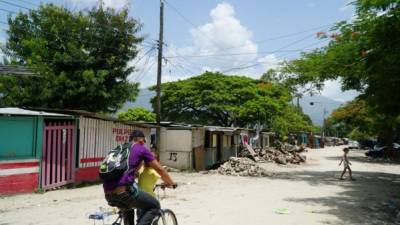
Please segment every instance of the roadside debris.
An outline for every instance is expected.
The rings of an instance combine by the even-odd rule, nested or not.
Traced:
[[[255,162],[248,158],[242,157],[244,158],[231,157],[228,162],[226,162],[218,168],[218,173],[223,175],[242,176],[261,177],[272,176],[272,173],[267,172],[266,170],[258,166]]]
[[[164,169],[168,172],[181,172],[181,170],[166,166],[163,166]]]
[[[302,146],[297,146],[286,143],[276,142],[276,147],[268,147],[261,149],[254,149],[255,154],[248,151],[243,151],[240,157],[247,157],[251,159],[256,162],[273,162],[284,165],[289,164],[298,164],[306,162],[306,156],[299,154],[307,150]]]
[[[287,208],[277,208],[279,209],[275,209],[274,212],[277,214],[290,214],[290,210]]]
[[[307,150],[302,146],[297,146],[286,143],[277,142],[275,147],[269,147],[262,149],[253,149],[251,146],[247,145],[245,147],[240,153],[237,157],[231,157],[228,161],[223,164],[216,170],[201,171],[200,174],[217,174],[235,176],[265,177],[272,176],[274,174],[270,172],[259,166],[258,163],[263,162],[273,162],[284,165],[289,164],[298,164],[306,162],[306,156],[299,154]]]

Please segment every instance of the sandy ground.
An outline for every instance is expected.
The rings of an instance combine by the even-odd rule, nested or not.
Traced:
[[[266,178],[255,178],[233,177],[217,175],[204,175],[196,173],[175,173],[171,175],[181,184],[177,190],[167,190],[166,198],[161,201],[163,207],[174,210],[181,225],[260,225],[271,224],[293,225],[340,224],[400,224],[400,165],[396,164],[368,161],[363,155],[362,151],[350,151],[350,158],[356,181],[339,181],[340,168],[338,164],[342,151],[337,147],[320,150],[311,150],[306,154],[308,159],[307,164],[299,166],[280,166],[270,163],[260,164],[265,168],[274,172],[274,176]],[[33,194],[4,197],[0,198],[0,225],[47,225],[94,224],[86,218],[89,213],[97,211],[99,206],[108,207],[103,198],[101,185],[95,185],[89,187],[48,192],[44,194]],[[288,214],[277,214],[276,209],[285,209]],[[105,224],[111,224],[113,218],[109,217]]]

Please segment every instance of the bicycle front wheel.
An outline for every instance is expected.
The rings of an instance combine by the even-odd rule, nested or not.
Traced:
[[[178,225],[177,219],[175,214],[172,210],[166,209],[161,211],[163,211],[163,212],[161,217],[158,222],[158,225]]]

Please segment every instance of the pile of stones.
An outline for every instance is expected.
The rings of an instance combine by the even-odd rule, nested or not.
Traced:
[[[272,174],[268,172],[264,169],[260,167],[252,160],[248,158],[244,157],[231,157],[230,159],[218,168],[218,173],[223,175],[242,176],[261,177],[272,176]]]

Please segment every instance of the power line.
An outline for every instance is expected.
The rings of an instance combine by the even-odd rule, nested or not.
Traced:
[[[315,35],[313,33],[312,35],[308,35],[303,38],[290,43],[276,50],[271,51],[267,51],[247,52],[237,53],[217,54],[209,54],[189,55],[178,56],[176,55],[171,56],[167,56],[164,58],[168,58],[187,57],[219,57],[228,56],[247,55],[251,55],[266,54],[270,54],[278,52],[296,52],[300,50],[283,50],[286,48],[296,44],[305,40]]]
[[[145,77],[146,73],[147,72],[151,70],[154,65],[155,65],[156,61],[153,61],[150,65],[146,70],[142,70],[144,71],[138,76],[138,79],[135,79],[136,84],[137,83],[139,82]]]
[[[296,41],[295,41],[288,44],[273,51],[264,51],[258,52],[259,54],[264,53],[270,53],[287,52],[296,53],[301,52],[312,46],[328,41],[329,40],[324,40],[321,42],[320,40],[309,45],[307,45],[299,49],[293,50],[289,50],[283,51],[283,48],[284,49],[291,46],[303,41],[313,36],[314,35],[308,35]],[[203,70],[202,66],[198,67],[196,63],[190,62],[189,61],[186,56],[179,55],[178,53],[175,53],[177,57],[173,59],[179,60],[182,61],[178,64],[183,68],[189,68],[184,65],[185,64],[190,66],[188,67],[194,67],[199,70]],[[254,63],[251,61],[246,61],[245,63],[236,67],[228,68],[224,69],[223,72],[228,72],[236,70],[241,70],[257,66],[265,63],[267,62],[260,62]],[[214,59],[212,60],[220,60],[227,61],[227,59],[212,58]],[[239,53],[240,55],[244,53],[240,53]],[[195,73],[191,72],[189,72],[193,74]],[[170,59],[169,62],[171,63]],[[228,54],[231,55],[233,54]],[[239,61],[234,61],[237,62]]]
[[[330,24],[323,25],[321,26],[315,27],[305,30],[288,34],[287,35],[283,35],[270,38],[257,41],[251,42],[257,44],[264,43],[270,41],[285,39],[286,38],[295,36],[312,31],[322,28],[330,26],[336,23],[332,23]],[[227,50],[236,48],[240,48],[248,45],[250,44],[246,44],[242,46],[237,46],[220,49],[218,50]]]
[[[279,50],[267,51],[249,52],[235,53],[217,54],[213,54],[187,55],[177,55],[167,56],[164,58],[192,58],[211,57],[226,57],[230,56],[249,55],[268,54],[270,54],[278,52],[297,52],[300,50],[296,49],[293,49],[289,50]]]
[[[148,54],[146,59],[142,67],[141,71],[136,77],[134,80],[136,81],[134,82],[139,82],[144,76],[144,75],[149,68],[147,68],[148,65],[152,56],[149,54]],[[150,68],[154,65],[156,61],[152,61],[154,62],[152,63]]]
[[[235,67],[222,71],[224,73],[233,71],[237,70],[241,70],[251,68],[262,64],[266,62],[257,62],[259,63],[254,63],[250,65],[247,65],[245,64],[238,67]],[[305,37],[290,43],[272,52],[271,54],[275,53],[284,49],[288,47],[292,46],[305,40],[311,37],[310,35],[305,36]]]
[[[31,1],[21,0],[17,0],[17,1],[27,4],[37,7],[41,6],[35,3],[29,2]]]
[[[10,5],[16,7],[28,10],[30,10],[32,9],[18,4],[17,4],[3,0],[0,0],[1,3],[2,1],[2,3]]]
[[[168,62],[169,64],[177,69],[180,68],[182,69],[181,72],[183,71],[183,72],[182,76],[183,75],[186,73],[188,73],[188,75],[194,75],[195,73],[189,69],[185,67],[182,65],[175,65],[174,62],[173,64],[171,60],[167,60],[167,64]]]
[[[2,8],[0,8],[0,12],[1,11],[7,12],[13,14],[17,14],[17,12],[10,10]]]
[[[132,66],[136,66],[146,55],[151,54],[152,51],[156,49],[155,48],[154,46],[146,52],[140,57],[139,58]]]
[[[195,24],[184,15],[175,7],[167,1],[165,0],[163,1],[172,9],[184,20],[189,24],[194,27],[198,26]]]
[[[175,11],[180,17],[194,28],[196,29],[197,27],[197,25],[190,20],[184,15],[174,6],[172,4],[165,0],[163,0],[167,5],[169,7]],[[219,44],[217,43],[216,43],[212,38],[210,41],[217,45]]]
[[[312,31],[329,26],[333,25],[337,22],[333,23],[327,24],[320,26],[319,26],[304,30],[292,33],[285,35],[278,36],[266,39],[253,42],[251,43],[263,43],[269,41],[277,40],[290,37],[295,36]],[[195,28],[198,26],[189,19],[174,6],[170,3],[168,1],[164,0],[165,3],[179,15],[182,19]],[[221,49],[217,49],[220,51],[232,49],[239,48],[249,45],[250,44],[244,44],[246,45],[235,46]],[[212,39],[210,40],[215,43]]]

